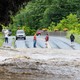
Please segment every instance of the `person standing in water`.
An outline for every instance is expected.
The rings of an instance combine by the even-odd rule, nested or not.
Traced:
[[[33,47],[36,48],[36,41],[37,43],[36,33],[33,38]]]
[[[75,38],[76,37],[72,34],[71,33],[70,38],[71,44],[74,42]]]
[[[8,43],[8,39],[9,31],[7,30],[6,29],[4,33],[5,37],[5,43]]]
[[[48,46],[49,36],[50,35],[46,34],[45,41],[46,48],[48,48]]]

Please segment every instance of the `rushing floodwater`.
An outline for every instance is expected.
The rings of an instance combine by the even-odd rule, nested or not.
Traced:
[[[80,80],[80,50],[71,50],[55,49],[45,49],[47,48],[43,49],[38,48],[34,49],[33,48],[29,49],[0,49],[0,80]]]

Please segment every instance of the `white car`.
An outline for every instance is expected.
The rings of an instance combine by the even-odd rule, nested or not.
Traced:
[[[26,40],[26,36],[24,30],[17,30],[16,35],[16,40],[21,39],[22,39]]]

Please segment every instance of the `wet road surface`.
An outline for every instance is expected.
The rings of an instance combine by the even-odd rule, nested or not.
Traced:
[[[70,40],[65,38],[66,37],[56,37],[50,36],[49,38],[49,42],[48,42],[50,47],[48,48],[59,49],[66,49],[70,50],[68,49],[73,50],[80,50],[80,44],[79,44],[75,42],[72,44],[71,44]],[[33,48],[33,36],[26,36],[26,40],[21,39],[17,40],[15,40],[15,48]],[[45,48],[46,47],[45,42],[45,36],[37,36],[37,48]],[[13,44],[12,43],[13,37],[9,37],[9,45]],[[14,38],[15,38],[15,37],[14,36]]]
[[[80,49],[80,44],[73,42],[75,43],[71,44],[70,40],[65,38],[66,37],[54,37],[50,36],[49,42],[50,48],[61,49],[68,49],[72,50],[72,49],[76,50]],[[22,40],[21,39],[21,43],[19,40],[17,41],[16,42],[17,47],[19,47],[19,44],[22,48],[24,45],[24,48],[33,48],[33,36],[27,36],[26,41]],[[37,39],[37,48],[45,48],[45,36],[38,36]]]

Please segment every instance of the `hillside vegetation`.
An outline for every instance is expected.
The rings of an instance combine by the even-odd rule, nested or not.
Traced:
[[[80,0],[32,0],[28,2],[26,6],[20,8],[18,12],[14,15],[16,16],[11,15],[10,18],[11,18],[11,22],[9,24],[9,28],[13,30],[12,31],[14,34],[16,30],[19,29],[24,29],[27,35],[30,35],[35,33],[37,29],[41,29],[45,28],[49,30],[47,31],[53,31],[57,29],[58,30],[70,30],[70,32],[75,33],[79,33],[80,31],[80,8],[79,10],[80,4],[79,6]]]

